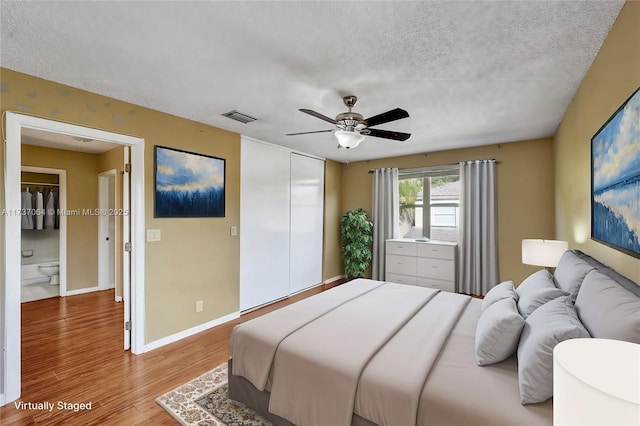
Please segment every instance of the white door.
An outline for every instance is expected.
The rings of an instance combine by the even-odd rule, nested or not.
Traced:
[[[122,217],[123,235],[122,241],[124,246],[119,249],[123,251],[122,264],[123,278],[122,276],[123,290],[124,318],[124,349],[127,350],[131,348],[131,240],[130,177],[129,169],[130,161],[130,147],[124,147],[124,169],[122,181],[122,209],[123,213]]]
[[[284,149],[243,138],[241,148],[240,239],[240,310],[244,311],[287,296],[289,292],[289,254],[290,152]]]
[[[99,222],[98,233],[98,285],[101,290],[115,288],[116,280],[116,269],[115,242],[116,238],[115,181],[116,169],[99,174],[99,209],[100,213],[98,217]]]
[[[291,153],[291,214],[290,237],[290,293],[294,293],[320,283],[322,279],[324,194],[324,161],[293,153]]]
[[[116,177],[114,173],[108,177],[109,188],[108,215],[107,237],[108,245],[107,249],[108,253],[108,281],[109,288],[115,288],[116,284],[116,276],[117,272],[116,263],[116,234],[117,230],[116,215]]]

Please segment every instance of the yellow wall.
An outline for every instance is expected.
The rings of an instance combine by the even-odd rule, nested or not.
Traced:
[[[237,311],[239,304],[239,238],[230,236],[230,226],[239,224],[240,138],[237,134],[142,107],[55,83],[2,68],[0,74],[3,91],[0,103],[2,111],[12,111],[145,138],[145,210],[146,228],[160,228],[163,240],[146,244],[145,273],[146,304],[145,309],[146,342],[151,342]],[[226,218],[158,219],[153,218],[154,145],[167,146],[226,159]],[[204,300],[204,312],[195,313],[196,300]],[[95,162],[93,166],[94,175],[89,181],[97,183]],[[0,154],[0,163],[4,165],[4,154]]]
[[[98,205],[97,155],[28,145],[21,145],[22,166],[29,166],[62,169],[66,170],[67,184],[67,210],[97,209]],[[67,216],[67,291],[72,291],[84,288],[96,287],[98,283],[98,264],[97,260],[98,234],[98,221],[97,216],[83,215]]]
[[[523,278],[538,269],[521,263],[521,240],[527,238],[554,238],[553,155],[552,139],[540,139],[540,140],[517,142],[495,145],[368,161],[356,162],[343,165],[342,212],[361,207],[370,214],[372,205],[372,175],[368,173],[369,169],[386,167],[409,168],[451,164],[474,159],[496,159],[498,162],[496,171],[499,233],[499,263],[501,280],[512,279],[517,286]]]
[[[230,236],[230,226],[239,224],[240,174],[240,135],[210,126],[16,72],[0,67],[0,79],[2,83],[1,110],[17,112],[143,138],[145,139],[145,212],[146,228],[161,229],[161,241],[146,243],[145,271],[146,299],[145,313],[146,343],[151,342],[227,315],[239,309],[239,238]],[[153,206],[154,158],[154,145],[166,146],[226,159],[226,217],[217,218],[155,219]],[[327,160],[324,239],[323,280],[341,275],[342,269],[337,243],[342,165]],[[90,180],[97,185],[96,171],[111,169],[121,154],[112,152],[99,157],[93,167],[94,175]],[[195,313],[195,303],[198,299],[204,301],[204,312]],[[4,169],[4,153],[0,149],[0,163]],[[0,173],[0,187],[4,188],[4,173]],[[0,232],[4,236],[4,224],[0,220]],[[0,259],[4,255],[0,245]],[[1,198],[0,209],[5,206]],[[90,193],[97,195],[97,188]]]
[[[124,161],[124,147],[120,146],[98,155],[97,173],[100,173],[116,169],[115,180],[115,207],[117,210],[122,209],[122,177]],[[123,252],[120,248],[122,247],[122,215],[115,215],[117,233],[115,236],[116,258],[116,288],[115,290],[116,296],[122,296],[122,256]]]
[[[342,258],[340,251],[340,243],[339,224],[342,213],[341,204],[342,164],[334,161],[327,160],[325,163],[325,171],[324,228],[323,263],[323,280],[334,278],[343,274]]]
[[[590,160],[591,138],[608,119],[633,92],[640,84],[640,2],[628,1],[623,8],[591,67],[583,80],[554,137],[555,170],[556,214],[557,237],[569,241],[570,248],[577,248],[607,264],[640,284],[640,260],[590,239],[591,208],[590,199]]]

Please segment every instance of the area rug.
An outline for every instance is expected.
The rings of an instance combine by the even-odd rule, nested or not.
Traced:
[[[273,426],[270,422],[241,403],[228,399],[227,364],[224,364],[157,398],[156,402],[181,424],[188,426],[194,425],[201,426]]]

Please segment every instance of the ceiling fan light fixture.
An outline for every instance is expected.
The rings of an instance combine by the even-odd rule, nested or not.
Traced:
[[[340,146],[348,149],[355,148],[366,138],[363,135],[355,131],[341,130],[336,130],[334,134]]]

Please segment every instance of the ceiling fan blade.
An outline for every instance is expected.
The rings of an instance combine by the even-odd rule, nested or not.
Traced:
[[[401,141],[407,140],[411,135],[411,134],[399,132],[383,130],[375,129],[366,129],[369,131],[368,136],[378,137],[383,138]]]
[[[376,115],[365,120],[367,127],[370,127],[389,122],[409,117],[408,112],[400,108],[397,108],[392,110]]]
[[[306,109],[299,109],[299,111],[303,112],[310,115],[328,122],[333,124],[337,124],[336,120],[319,113],[312,110]]]
[[[335,130],[336,129],[332,129],[330,130],[325,130],[313,131],[305,132],[291,133],[285,135],[287,136],[295,135],[310,134],[315,133],[334,132]]]

